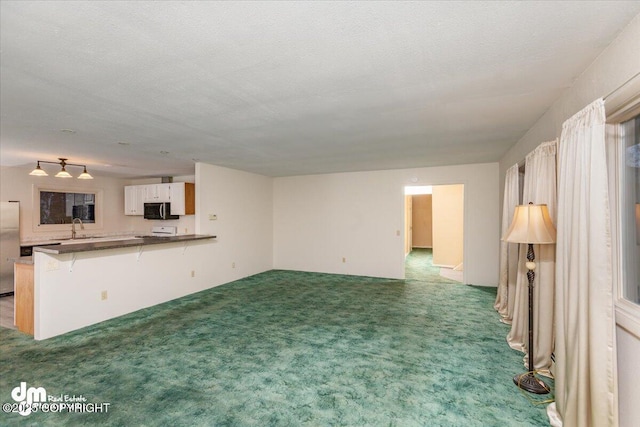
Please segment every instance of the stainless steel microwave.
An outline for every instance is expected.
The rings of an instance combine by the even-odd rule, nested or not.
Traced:
[[[157,220],[164,220],[179,219],[179,215],[171,215],[171,203],[165,202],[167,203],[144,203],[144,219]]]

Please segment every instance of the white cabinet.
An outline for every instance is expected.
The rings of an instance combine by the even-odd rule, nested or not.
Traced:
[[[125,215],[143,215],[144,211],[145,191],[144,186],[125,186],[125,194],[124,211]]]
[[[125,186],[125,215],[144,215],[144,203],[158,203],[171,202],[171,214],[176,215],[191,215],[195,214],[195,188],[194,183],[176,182],[174,183],[151,184],[143,185]]]
[[[177,182],[168,184],[170,191],[171,213],[177,215],[190,215],[195,214],[195,187],[193,183]]]
[[[144,185],[145,191],[145,202],[170,202],[170,189],[169,184],[162,183],[164,184],[152,184]]]
[[[171,214],[176,215],[185,215],[185,182],[179,182],[177,183],[170,183],[169,186],[170,197],[171,207]]]
[[[158,196],[158,201],[163,202],[170,202],[171,200],[171,195],[170,184],[158,184],[156,189]]]

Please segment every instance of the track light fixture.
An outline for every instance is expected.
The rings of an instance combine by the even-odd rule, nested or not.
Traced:
[[[40,163],[54,164],[61,165],[61,170],[54,177],[61,178],[72,178],[72,175],[66,171],[66,166],[74,166],[83,167],[84,171],[76,178],[81,179],[94,179],[87,171],[86,165],[68,163],[66,162],[67,158],[58,158],[59,162],[44,161],[38,160],[37,163],[37,167],[28,175],[37,176],[48,176],[47,172],[41,168]]]

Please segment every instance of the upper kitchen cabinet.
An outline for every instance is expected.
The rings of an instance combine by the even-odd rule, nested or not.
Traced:
[[[125,186],[125,193],[124,210],[125,215],[144,215],[144,204],[146,195],[145,192],[145,186]]]
[[[174,183],[168,183],[141,185],[125,186],[125,215],[144,215],[144,203],[163,203],[167,202],[171,203],[171,214],[176,215],[191,215],[195,214],[195,183],[176,182]]]
[[[191,215],[195,214],[195,185],[192,183],[177,182],[168,184],[170,193],[171,213],[175,215]]]
[[[162,184],[154,184],[144,185],[145,191],[145,202],[170,202],[171,194],[169,184],[164,183]]]

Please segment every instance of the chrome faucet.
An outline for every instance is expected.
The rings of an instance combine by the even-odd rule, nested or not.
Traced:
[[[76,238],[76,230],[75,228],[76,220],[79,221],[80,225],[82,230],[84,230],[84,226],[82,220],[79,218],[73,218],[72,223],[72,236],[71,238],[72,240]]]

